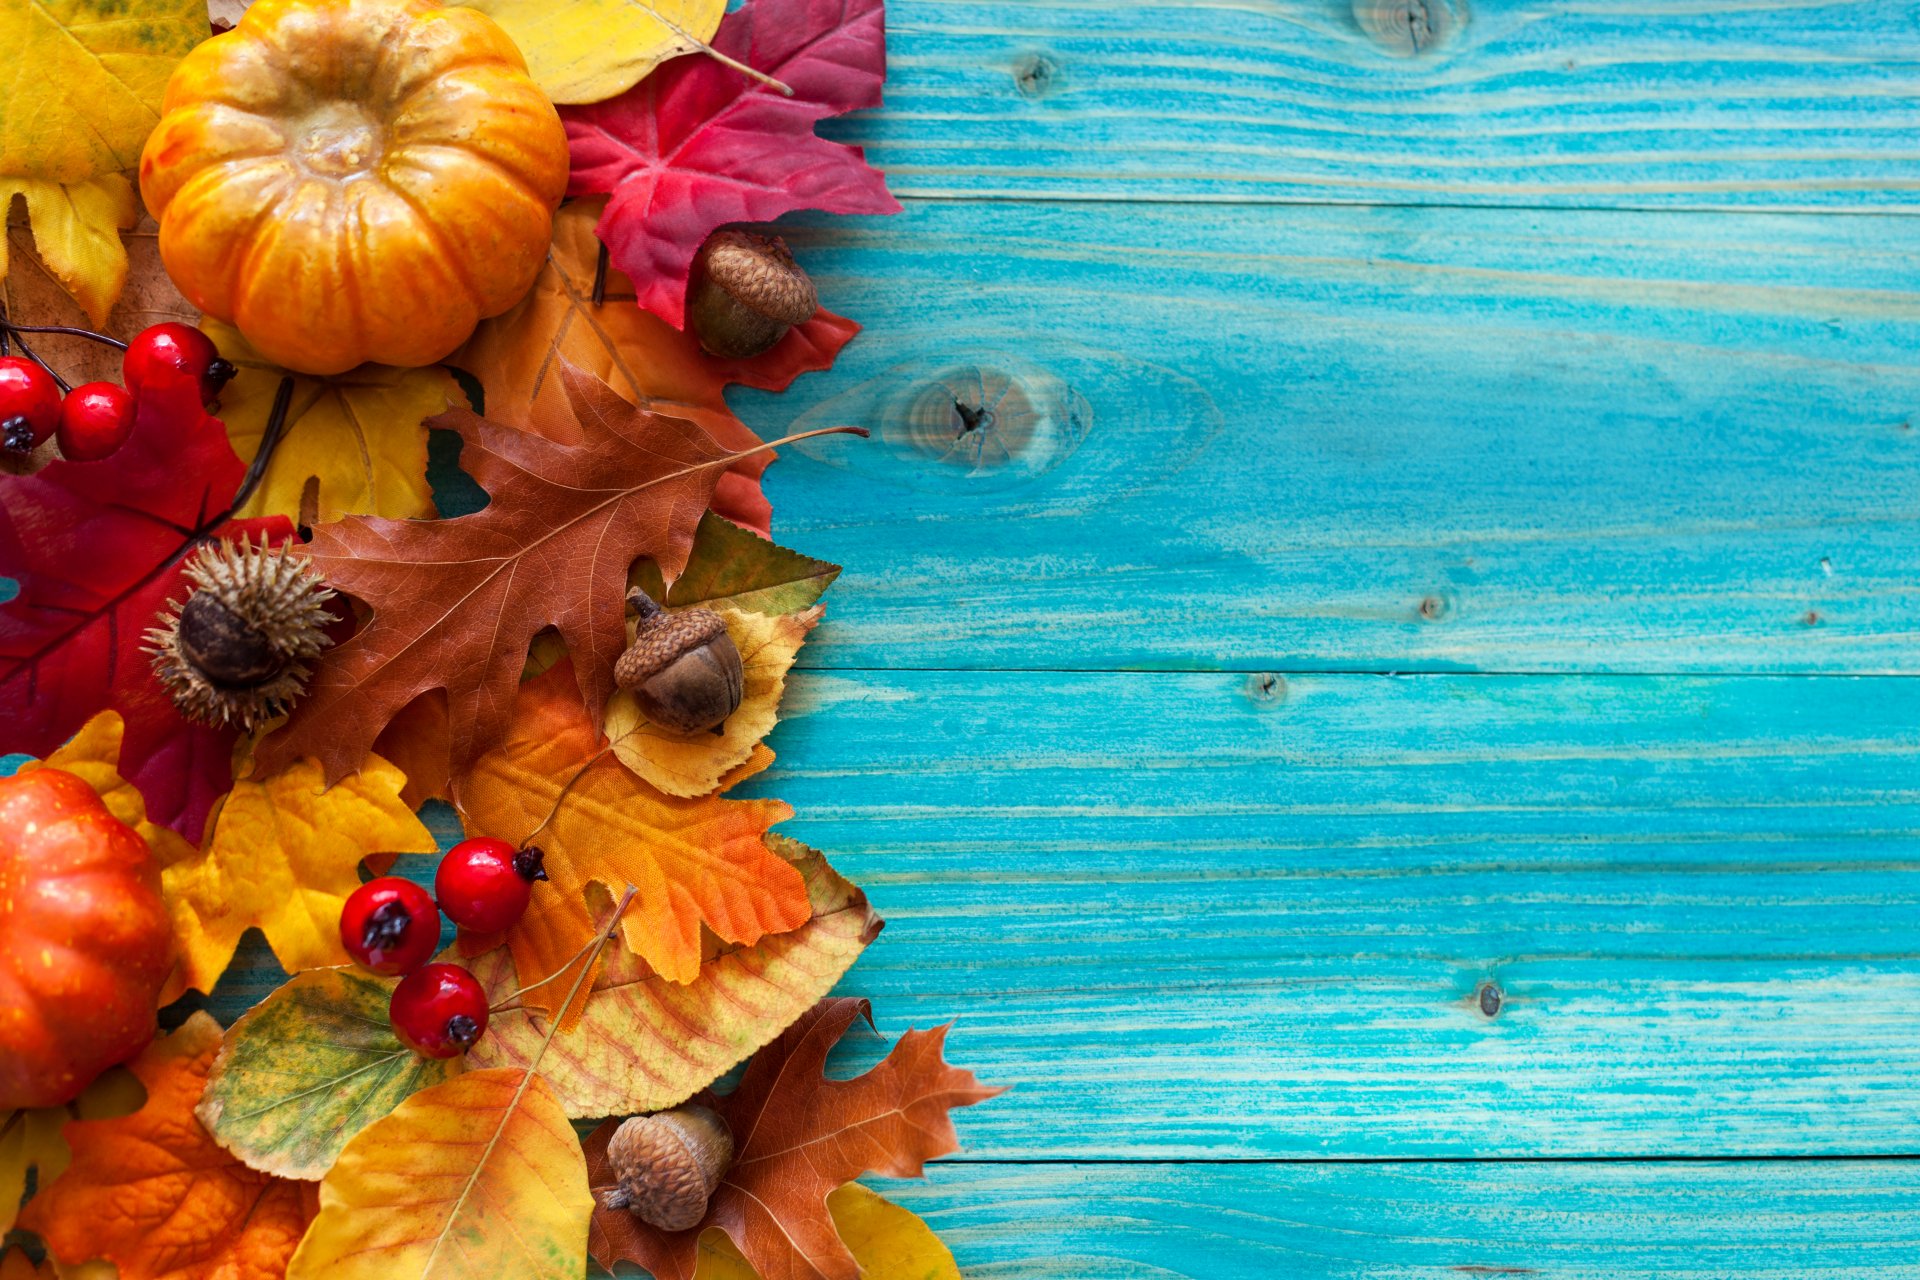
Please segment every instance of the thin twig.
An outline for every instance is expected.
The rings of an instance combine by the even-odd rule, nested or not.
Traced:
[[[595,276],[591,294],[592,303],[595,307],[604,306],[610,262],[610,250],[604,242],[599,242],[598,249]]]
[[[18,333],[27,333],[70,336],[89,340],[114,347],[124,352],[128,347],[128,343],[107,335],[83,328],[67,326],[31,326],[15,324],[9,320],[0,319],[0,326]]]
[[[281,380],[256,454],[231,504],[231,510],[237,511],[244,507],[263,479],[274,452],[285,434],[288,412],[294,388],[294,378],[289,375]]]
[[[34,352],[16,327],[13,332],[13,340],[25,356],[44,369],[64,394],[71,392],[72,386],[44,359]]]

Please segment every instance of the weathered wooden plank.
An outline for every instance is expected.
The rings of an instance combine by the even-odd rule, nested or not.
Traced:
[[[886,109],[822,131],[865,146],[899,193],[914,195],[1470,204],[1914,209],[1920,181],[1915,78],[1920,32],[1898,0],[1729,0],[1653,7],[1630,0],[1467,5],[1463,0],[1043,0],[896,0],[888,6],[890,54]]]
[[[1920,1251],[1920,1166],[1913,1162],[1850,1162],[1365,1165],[1232,1165],[932,1166],[928,1182],[875,1182],[877,1189],[926,1217],[951,1247],[969,1280],[1173,1280],[1356,1278],[1371,1280],[1457,1280],[1505,1276],[1663,1280],[1910,1280]]]
[[[1920,666],[1913,619],[1920,608],[1920,220],[1907,218],[1190,206],[919,203],[897,219],[841,220],[791,233],[828,302],[869,325],[831,373],[808,377],[782,396],[740,392],[735,401],[763,433],[837,420],[868,423],[881,437],[865,446],[839,438],[797,446],[770,473],[779,535],[789,544],[848,566],[804,663],[835,667],[926,667],[1915,672]],[[998,414],[968,430],[954,399]]]

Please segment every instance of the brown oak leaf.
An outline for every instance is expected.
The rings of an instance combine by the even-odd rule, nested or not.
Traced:
[[[706,1100],[726,1121],[733,1135],[736,1159],[714,1194],[703,1221],[684,1232],[664,1233],[622,1209],[596,1208],[588,1241],[594,1259],[611,1270],[619,1259],[636,1262],[660,1280],[694,1280],[701,1233],[715,1227],[725,1233],[764,1280],[860,1280],[860,1266],[836,1230],[826,1199],[835,1189],[867,1172],[896,1177],[922,1177],[924,1162],[959,1149],[949,1110],[983,1101],[1000,1093],[942,1059],[946,1028],[906,1032],[885,1060],[863,1076],[839,1082],[823,1075],[828,1053],[856,1019],[869,1015],[866,1001],[841,997],[819,1003],[751,1061],[734,1093]],[[608,1120],[586,1141],[589,1175],[597,1206],[615,1186],[606,1149],[619,1120]]]
[[[491,496],[488,507],[454,519],[410,521],[358,516],[315,528],[311,548],[315,565],[331,585],[372,607],[372,620],[321,659],[306,696],[284,727],[263,740],[255,758],[260,773],[274,773],[306,755],[320,761],[329,785],[359,767],[383,729],[419,695],[444,688],[448,702],[450,759],[456,776],[505,738],[529,644],[544,627],[555,626],[574,659],[579,692],[596,721],[613,687],[612,668],[625,643],[625,583],[635,559],[649,557],[673,578],[683,569],[717,478],[736,457],[693,422],[635,408],[595,377],[568,365],[561,371],[567,395],[547,408],[569,420],[539,434],[495,424],[463,409],[439,416],[430,425],[456,430],[466,442],[460,464]]]
[[[73,1155],[70,1166],[30,1201],[20,1220],[63,1265],[104,1259],[116,1265],[121,1276],[143,1280],[258,1280],[282,1274],[316,1209],[312,1186],[256,1172],[218,1145],[194,1115],[223,1036],[219,1025],[202,1011],[169,1036],[152,1044],[131,1067],[148,1092],[144,1107],[124,1118],[73,1122],[64,1130]]]

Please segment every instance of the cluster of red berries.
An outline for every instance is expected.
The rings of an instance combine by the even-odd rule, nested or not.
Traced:
[[[384,976],[405,975],[390,999],[389,1017],[395,1034],[409,1049],[432,1058],[450,1058],[465,1052],[484,1034],[490,1009],[486,993],[476,978],[459,965],[427,962],[439,945],[442,912],[462,928],[480,933],[496,933],[516,925],[529,905],[533,882],[546,879],[539,848],[518,849],[503,839],[477,838],[462,841],[446,853],[436,873],[434,897],[410,880],[388,875],[363,884],[347,899],[340,921],[341,940],[360,967]]]
[[[0,453],[24,455],[55,434],[62,457],[74,461],[96,461],[110,456],[125,442],[134,424],[139,396],[161,370],[177,370],[199,380],[203,402],[210,404],[238,370],[222,358],[207,335],[188,324],[169,322],[148,327],[125,346],[122,367],[123,386],[101,380],[68,389],[50,369],[36,359],[0,355]],[[102,341],[114,342],[101,335],[86,335]],[[8,325],[0,333],[14,332]]]

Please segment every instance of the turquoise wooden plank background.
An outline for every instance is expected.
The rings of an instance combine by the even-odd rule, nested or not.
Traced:
[[[942,1231],[971,1280],[1524,1275],[1855,1278],[1920,1275],[1920,543],[1920,18],[1911,4],[1607,0],[940,3],[894,0],[887,108],[824,129],[870,149],[908,205],[895,219],[794,218],[786,231],[831,306],[868,326],[834,371],[734,403],[763,434],[832,421],[873,426],[872,443],[789,450],[768,481],[782,542],[846,565],[772,741],[780,760],[754,787],[796,805],[789,832],[829,850],[892,922],[842,989],[873,998],[881,1031],[839,1055],[847,1071],[874,1060],[898,1031],[959,1016],[952,1056],[1015,1092],[958,1117],[966,1150],[920,1183],[880,1183]],[[277,980],[256,944],[212,1004],[229,1017]],[[953,399],[994,407],[991,424],[955,434]]]

